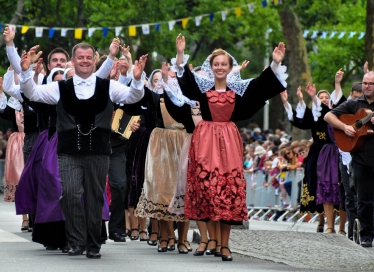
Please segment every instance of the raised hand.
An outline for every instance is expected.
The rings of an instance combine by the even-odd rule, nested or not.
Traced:
[[[114,38],[109,48],[110,54],[110,56],[114,58],[117,54],[119,51],[120,43],[120,39],[118,38]]]
[[[176,45],[177,53],[183,53],[183,52],[185,49],[185,38],[181,33],[177,36],[176,41]]]
[[[368,61],[366,61],[363,67],[363,70],[364,74],[368,73],[369,71],[368,65]]]
[[[316,95],[316,88],[314,83],[313,85],[309,82],[307,86],[306,85],[306,90],[305,90],[309,96],[313,99]]]
[[[29,68],[31,64],[30,52],[28,53],[25,52],[27,51],[23,51],[21,57],[21,67],[22,71],[27,71]]]
[[[6,25],[6,26],[3,33],[3,37],[5,42],[7,46],[13,46],[13,42],[15,35],[15,30],[13,29],[8,25]]]
[[[126,59],[122,58],[118,60],[119,69],[122,76],[127,76],[127,72],[129,68],[129,64]]]
[[[168,80],[168,74],[169,70],[167,65],[166,62],[162,62],[162,67],[161,72],[163,81],[167,84]]]
[[[282,101],[284,104],[287,103],[288,99],[288,95],[287,90],[284,90],[284,91],[280,93],[280,94]]]
[[[139,58],[139,61],[135,61],[133,71],[134,79],[138,81],[139,80],[141,79],[141,76],[145,66],[147,60],[148,54],[144,55]]]
[[[191,72],[194,68],[193,65],[194,64],[189,64],[189,68]]]
[[[337,72],[335,76],[335,83],[339,83],[341,82],[344,75],[344,73],[341,67]]]
[[[296,94],[299,100],[300,103],[301,101],[302,103],[303,99],[302,89],[300,85],[297,89],[297,90]]]
[[[123,55],[127,58],[129,62],[132,60],[132,59],[130,51],[130,46],[126,46],[125,43],[122,47],[122,45],[119,45]]]
[[[240,67],[240,70],[242,70],[246,68],[250,61],[244,60]]]
[[[40,45],[35,45],[37,46],[32,47],[29,52],[30,54],[30,59],[31,63],[35,63],[39,58],[43,52],[41,51],[40,50],[37,54],[36,51],[38,50],[39,46]]]
[[[96,64],[99,60],[100,58],[100,55],[98,51],[95,51],[95,55],[94,58]]]
[[[38,76],[42,71],[44,67],[43,66],[43,59],[41,58],[39,58],[35,66],[35,75],[33,76]]]
[[[273,60],[276,64],[279,64],[283,59],[284,58],[286,49],[284,43],[280,42],[276,48],[275,46],[273,53],[272,52]]]

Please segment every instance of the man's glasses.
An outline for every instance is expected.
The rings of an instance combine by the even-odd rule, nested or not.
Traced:
[[[372,86],[370,87],[374,86],[374,82],[362,82],[362,85],[365,86]]]

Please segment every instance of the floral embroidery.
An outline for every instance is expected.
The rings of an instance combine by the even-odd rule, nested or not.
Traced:
[[[227,101],[232,104],[233,103],[235,102],[235,94],[234,92],[230,90],[225,92],[219,92],[212,90],[205,93],[210,103],[214,103],[218,102],[220,103],[224,103]]]
[[[319,136],[319,139],[327,141],[326,140],[326,133],[324,132],[316,132],[316,135]]]
[[[307,187],[307,184],[304,184],[303,186],[301,200],[302,205],[307,206],[307,205],[310,201],[314,201],[315,197],[309,195],[309,191]]]

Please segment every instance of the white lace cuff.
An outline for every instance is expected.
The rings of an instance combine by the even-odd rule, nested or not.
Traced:
[[[336,92],[338,91],[334,90],[331,94],[330,96],[331,102],[334,104],[332,105],[337,105],[338,101],[339,102],[343,95],[342,90],[340,90],[340,93],[339,91],[337,98],[336,96]]]
[[[18,111],[21,111],[21,104],[16,98],[12,97],[10,97],[6,104],[7,105],[12,108]],[[1,105],[3,102],[4,101],[1,101]]]
[[[317,105],[313,102],[312,105],[312,112],[314,119],[315,123],[321,115],[322,108],[321,104],[321,101],[317,98],[316,97]]]
[[[304,101],[301,106],[300,101],[297,105],[296,110],[296,117],[300,119],[302,119],[304,116],[306,108],[306,105]]]
[[[287,108],[284,104],[285,111],[286,109],[287,116],[289,120],[289,121],[293,121],[293,113],[292,108],[289,102],[287,102]]]
[[[7,102],[7,98],[5,94],[3,92],[2,95],[0,97],[0,111],[2,111],[6,108]]]
[[[287,67],[283,65],[280,64],[282,63],[276,64],[273,60],[270,66],[275,75],[282,85],[283,85],[286,89],[287,85],[286,79],[288,78],[288,74],[286,73],[287,69]]]
[[[180,65],[179,68],[176,63],[176,58],[172,58],[171,61],[171,67],[170,69],[175,72],[176,72],[178,77],[182,77],[184,72],[184,67],[187,63],[189,58],[189,56],[188,54],[184,54],[183,57],[183,61]]]

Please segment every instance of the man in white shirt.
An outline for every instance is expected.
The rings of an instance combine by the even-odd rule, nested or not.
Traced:
[[[87,247],[86,258],[100,258],[101,235],[101,220],[105,180],[109,166],[111,122],[113,111],[113,103],[131,104],[139,101],[144,95],[144,88],[142,74],[147,58],[147,54],[134,63],[133,78],[130,88],[112,80],[101,79],[93,75],[94,55],[95,50],[90,44],[80,43],[73,47],[71,61],[75,70],[75,74],[73,78],[66,81],[55,82],[45,85],[35,85],[29,72],[30,60],[35,51],[23,52],[21,60],[22,71],[20,75],[21,88],[26,96],[32,101],[41,102],[57,106],[58,155],[60,176],[63,193],[60,199],[60,204],[66,219],[65,225],[68,242],[71,247],[69,254],[71,256],[83,254]],[[80,204],[83,195],[84,205]]]

